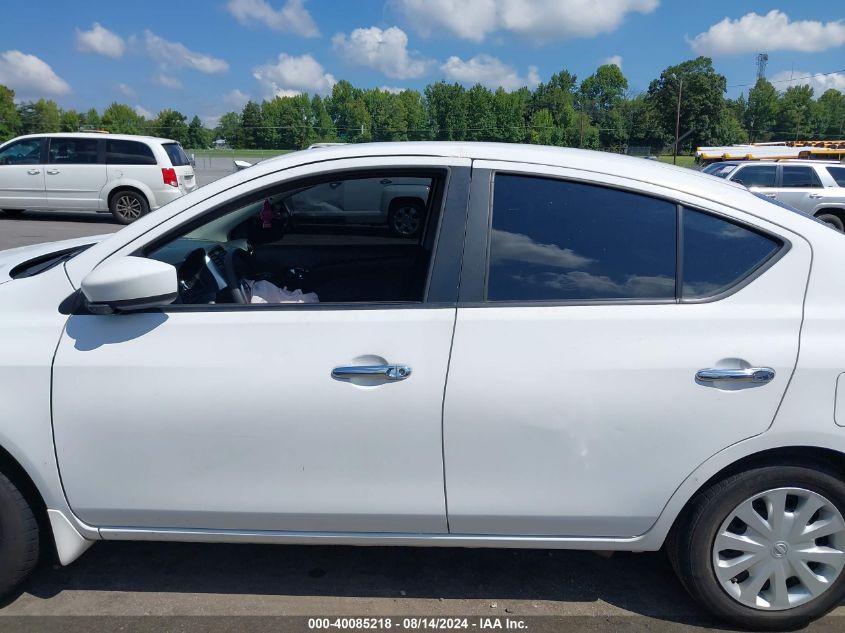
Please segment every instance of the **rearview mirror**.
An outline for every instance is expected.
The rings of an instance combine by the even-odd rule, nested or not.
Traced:
[[[155,260],[138,257],[129,256],[107,261],[96,268],[83,278],[81,285],[82,292],[86,299],[90,311],[96,314],[110,314],[116,311],[136,310],[170,304],[176,299],[178,290],[176,270],[174,266]]]

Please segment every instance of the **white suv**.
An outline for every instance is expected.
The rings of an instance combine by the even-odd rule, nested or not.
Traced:
[[[96,133],[69,133],[21,136],[0,146],[0,208],[7,214],[21,213],[27,209],[66,209],[111,212],[120,223],[129,224],[145,214],[195,189],[197,185],[191,164],[180,144],[170,139],[129,135],[115,135]]]

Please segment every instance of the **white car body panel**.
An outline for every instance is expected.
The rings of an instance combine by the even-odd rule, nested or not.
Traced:
[[[0,209],[37,208],[45,208],[47,204],[45,185],[45,164],[25,165],[0,165]]]
[[[107,209],[107,202],[101,199],[101,193],[107,182],[107,164],[50,164],[45,166],[45,178],[47,201],[48,208],[55,209],[84,210],[100,210]]]
[[[489,144],[403,143],[343,146],[285,155],[212,183],[92,246],[59,269],[0,285],[0,394],[9,405],[0,417],[0,442],[30,474],[49,508],[61,514],[81,537],[159,540],[487,546],[641,550],[659,549],[680,510],[709,478],[742,459],[779,448],[817,448],[845,455],[845,429],[834,422],[835,385],[845,368],[845,278],[838,274],[845,237],[821,224],[756,198],[743,188],[707,176],[646,161],[586,151]],[[55,305],[102,261],[129,254],[225,200],[278,180],[343,169],[405,165],[470,165],[496,167],[591,180],[663,196],[772,231],[790,241],[790,251],[753,282],[720,301],[688,305],[431,308],[409,310],[221,312],[142,313],[105,317],[61,315]],[[732,356],[777,369],[775,381],[761,388],[723,392],[695,384],[690,372]],[[330,380],[330,370],[364,352],[414,366],[412,379],[372,390]],[[446,486],[450,523],[445,521],[439,409],[445,403]],[[61,337],[54,374],[53,412],[59,464],[53,451],[49,405],[50,362]],[[308,449],[294,452],[283,442],[296,432]],[[233,397],[221,376],[228,368],[238,384]],[[81,544],[65,537],[65,563]],[[378,487],[378,498],[363,498],[360,486]],[[219,414],[234,402],[245,415]],[[449,364],[452,325],[457,312],[454,346]],[[71,504],[66,499],[58,476],[60,467]],[[293,408],[292,417],[270,417]],[[561,408],[573,416],[560,423]],[[589,429],[574,420],[591,419]]]

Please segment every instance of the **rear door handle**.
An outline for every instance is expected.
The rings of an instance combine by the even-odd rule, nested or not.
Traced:
[[[37,175],[41,173],[40,170],[36,169],[30,169],[26,172],[30,175]]]
[[[345,366],[337,367],[332,370],[332,377],[341,380],[348,380],[354,378],[370,377],[381,378],[387,381],[398,381],[407,379],[412,374],[412,368],[406,365],[390,364],[389,365],[355,366]]]
[[[809,194],[808,197],[812,199],[819,199],[823,197],[823,195],[822,194],[818,194],[812,193],[814,194]]]
[[[60,170],[56,169],[48,169],[46,173],[51,175],[55,175],[60,173]]]
[[[777,195],[773,193],[765,193],[767,194],[763,194],[767,197],[774,199],[778,196]]]
[[[726,381],[735,382],[745,382],[761,384],[767,383],[774,379],[775,375],[775,371],[771,368],[765,367],[751,367],[743,369],[728,369],[716,368],[702,369],[696,372],[696,380],[704,382]]]

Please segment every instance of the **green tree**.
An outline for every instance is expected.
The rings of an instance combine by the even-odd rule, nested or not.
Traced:
[[[789,87],[783,94],[779,102],[776,127],[774,138],[778,140],[797,139],[812,136],[813,90],[809,85]]]
[[[778,107],[778,95],[773,85],[764,78],[760,78],[749,92],[746,109],[742,120],[751,141],[765,141],[771,138],[777,115]]]
[[[333,142],[337,140],[337,132],[328,110],[327,110],[325,101],[318,95],[314,95],[311,101],[311,105],[313,128],[316,140],[322,142]]]
[[[397,97],[405,114],[406,120],[407,140],[426,140],[430,138],[430,133],[428,127],[428,117],[424,101],[422,95],[417,90],[403,90]]]
[[[396,95],[380,89],[372,89],[364,92],[362,98],[371,117],[372,133],[372,141],[398,141],[407,140],[407,120],[403,105]]]
[[[726,90],[726,78],[714,70],[711,59],[707,57],[699,57],[667,68],[649,85],[648,94],[657,115],[664,137],[674,139],[675,125],[679,86],[682,80],[682,93],[680,113],[680,135],[689,134],[683,142],[687,146],[716,145],[722,141],[719,137],[725,105],[724,94]]]
[[[526,126],[526,114],[529,96],[525,88],[510,93],[499,87],[493,95],[493,99],[495,119],[495,128],[491,140],[515,143],[527,141],[528,133]]]
[[[845,138],[845,94],[835,89],[827,89],[814,104],[814,117],[817,136],[830,139],[832,138],[839,139]]]
[[[230,146],[234,147],[236,141],[240,134],[240,116],[235,112],[229,112],[222,115],[215,130],[215,139],[224,139]]]
[[[80,114],[74,110],[70,110],[62,111],[60,121],[60,127],[62,132],[75,132],[79,131],[81,120]]]
[[[85,126],[89,128],[95,129],[99,129],[101,126],[101,119],[99,114],[96,108],[90,108],[85,114],[80,116],[80,125]]]
[[[183,145],[187,143],[187,132],[188,128],[185,115],[177,111],[169,109],[166,109],[159,112],[158,116],[151,124],[151,128],[157,135],[175,140]]]
[[[129,105],[113,102],[104,110],[101,121],[101,125],[111,133],[124,134],[141,134],[144,130],[144,117],[136,113],[134,109]]]
[[[530,114],[542,109],[548,110],[558,128],[565,129],[571,126],[575,118],[574,101],[574,93],[577,81],[577,77],[567,71],[563,70],[551,76],[549,83],[540,83],[531,95],[528,109]]]
[[[21,104],[18,108],[18,113],[21,123],[21,134],[46,133],[60,132],[61,127],[60,111],[57,102],[50,100],[46,100],[42,98],[35,102],[28,102]]]
[[[529,138],[531,143],[545,145],[558,145],[562,143],[563,139],[563,131],[556,124],[549,110],[544,108],[533,113],[530,120],[530,134]]]
[[[14,91],[0,84],[0,143],[18,135],[21,127],[21,122],[20,117],[14,103]]]
[[[440,81],[426,86],[424,93],[433,137],[437,140],[465,140],[468,123],[468,101],[466,91],[463,86],[457,83],[450,84]]]
[[[264,130],[265,124],[261,106],[250,99],[245,105],[241,113],[240,120],[240,133],[236,141],[236,147],[249,149],[262,148],[266,139]]]
[[[199,117],[195,115],[192,119],[188,127],[187,136],[186,147],[193,149],[202,149],[208,147],[211,141],[209,137],[211,133],[203,125]]]
[[[480,84],[476,84],[466,92],[466,101],[468,125],[465,139],[471,141],[488,141],[497,138],[497,130],[498,126],[496,106],[496,98],[492,91]]]
[[[620,68],[614,64],[606,64],[599,67],[595,73],[583,80],[578,91],[578,101],[597,127],[599,144],[605,148],[618,148],[624,145],[627,135],[620,109],[628,87],[628,83]],[[590,137],[594,136],[591,130]]]

